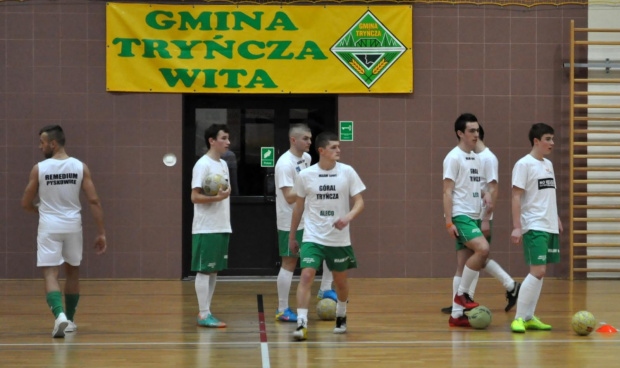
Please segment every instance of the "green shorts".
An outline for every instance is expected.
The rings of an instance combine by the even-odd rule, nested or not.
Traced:
[[[294,257],[298,259],[299,255],[292,254],[289,248],[289,237],[290,231],[286,231],[278,230],[279,255],[282,257]],[[301,245],[303,236],[303,229],[296,231],[296,236],[297,243]]]
[[[465,244],[473,239],[478,237],[483,236],[481,229],[482,220],[475,220],[465,215],[460,215],[452,218],[452,222],[456,227],[458,232],[458,236],[456,240],[456,250],[462,250],[467,248]]]
[[[300,258],[301,256],[300,267],[303,268],[313,268],[318,271],[324,260],[331,271],[342,272],[351,269],[357,268],[357,264],[352,246],[338,247],[325,246],[315,243],[305,242],[301,244]]]
[[[537,230],[530,230],[523,234],[523,248],[526,264],[531,265],[543,265],[551,263],[559,263],[560,259],[559,235]]]
[[[197,272],[210,273],[225,270],[228,264],[228,249],[230,233],[211,233],[207,234],[192,234],[192,257],[191,270]]]

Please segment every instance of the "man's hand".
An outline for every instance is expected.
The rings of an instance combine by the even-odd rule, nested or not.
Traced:
[[[95,240],[95,251],[97,255],[100,255],[105,253],[107,248],[107,244],[105,235],[98,235]]]
[[[482,220],[481,226],[481,230],[484,236],[487,238],[489,237],[491,233],[490,226],[490,222],[487,218],[487,220]]]
[[[350,221],[347,217],[343,217],[335,222],[333,225],[335,227],[339,230],[341,230],[345,228],[349,223]]]
[[[295,255],[297,255],[299,252],[299,245],[296,239],[290,239],[289,237],[289,248],[291,252]]]
[[[514,228],[511,234],[511,239],[512,243],[518,245],[521,243],[522,239],[522,229],[520,228]]]
[[[458,231],[455,225],[454,224],[450,224],[450,226],[446,228],[448,233],[453,239],[457,239],[458,235]]]

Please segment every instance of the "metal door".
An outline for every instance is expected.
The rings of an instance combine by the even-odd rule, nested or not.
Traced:
[[[231,197],[231,222],[233,233],[230,238],[229,255],[229,268],[219,274],[235,276],[259,276],[276,275],[281,264],[278,253],[275,208],[274,168],[261,167],[260,147],[275,147],[276,158],[289,149],[288,131],[291,124],[305,122],[311,127],[313,137],[326,130],[336,131],[337,123],[336,103],[338,98],[334,95],[318,96],[224,95],[184,95],[183,164],[183,277],[190,276],[191,252],[191,226],[193,215],[193,205],[190,200],[192,168],[195,163],[206,151],[204,132],[207,127],[215,123],[228,125],[230,129],[230,152],[224,159],[228,162],[233,190]],[[318,159],[313,145],[310,152],[314,164]]]

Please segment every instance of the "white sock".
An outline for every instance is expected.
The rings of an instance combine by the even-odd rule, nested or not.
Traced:
[[[512,291],[515,284],[514,280],[511,277],[498,263],[493,260],[489,260],[486,265],[484,269],[491,275],[499,281],[501,282],[504,287],[507,291]]]
[[[297,317],[298,326],[302,326],[302,325],[307,328],[308,318],[308,309],[306,308],[299,308],[297,309],[297,313],[298,319]]]
[[[530,274],[528,274],[521,286],[519,293],[519,297],[517,301],[517,308],[515,316],[515,319],[521,318],[525,321],[530,320],[535,310],[542,286],[542,281]]]
[[[470,291],[470,287],[473,281],[477,276],[479,272],[473,270],[466,266],[464,266],[464,268],[463,273],[461,278],[461,282],[458,288],[457,295],[461,295]]]
[[[211,274],[209,278],[209,292],[207,302],[207,307],[210,314],[210,307],[214,292],[216,284],[217,278],[217,274]]]
[[[458,291],[459,286],[461,282],[461,277],[459,276],[454,276],[453,280],[453,284],[452,305],[452,311],[451,316],[454,318],[458,318],[463,315],[463,307],[458,304],[454,302],[454,298]]]
[[[472,299],[474,298],[475,290],[476,289],[479,278],[479,272],[478,272],[475,277],[472,281],[470,285],[468,294],[469,294]]]
[[[210,278],[208,274],[201,273],[197,273],[195,280],[195,288],[198,301],[200,318],[203,319],[207,317],[210,312],[209,309],[208,299],[209,293],[209,280]]]
[[[347,302],[349,301],[342,301],[338,300],[336,308],[336,316],[339,317],[344,317],[346,316],[346,312]]]
[[[283,268],[281,268],[277,277],[277,289],[278,293],[279,303],[278,311],[282,312],[289,307],[289,296],[293,275],[294,273]]]
[[[331,271],[329,269],[325,261],[323,263],[323,270],[322,279],[321,283],[320,290],[326,291],[332,289],[333,276]]]
[[[529,320],[534,316],[536,307],[541,293],[543,283],[543,279],[538,279],[534,277],[534,283],[536,288],[535,291],[535,299],[531,305],[530,304],[530,309],[527,310],[526,317],[527,318],[523,320]]]
[[[459,276],[454,276],[453,281],[453,287],[452,300],[453,300],[455,295],[457,294],[459,285],[460,285],[461,279],[461,277]]]

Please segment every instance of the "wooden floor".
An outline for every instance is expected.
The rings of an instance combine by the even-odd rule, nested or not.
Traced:
[[[603,368],[620,366],[620,334],[593,333],[586,337],[577,336],[570,328],[571,315],[580,310],[589,310],[601,321],[620,329],[620,281],[609,280],[589,281],[546,280],[536,314],[544,321],[553,325],[553,331],[512,334],[509,327],[515,311],[504,313],[504,293],[499,283],[491,279],[480,279],[476,300],[493,311],[493,324],[486,330],[450,328],[440,308],[448,305],[452,279],[352,279],[348,316],[348,332],[344,335],[333,335],[333,322],[319,321],[312,305],[307,342],[293,342],[290,336],[296,324],[275,322],[273,318],[277,302],[276,281],[218,281],[211,311],[228,324],[226,329],[201,329],[194,324],[197,307],[193,282],[173,281],[87,281],[82,283],[82,296],[76,319],[79,330],[63,339],[51,339],[53,318],[45,303],[42,281],[0,281],[0,367],[269,367],[487,367],[592,367]],[[266,343],[261,343],[258,295],[262,295],[265,311]]]

